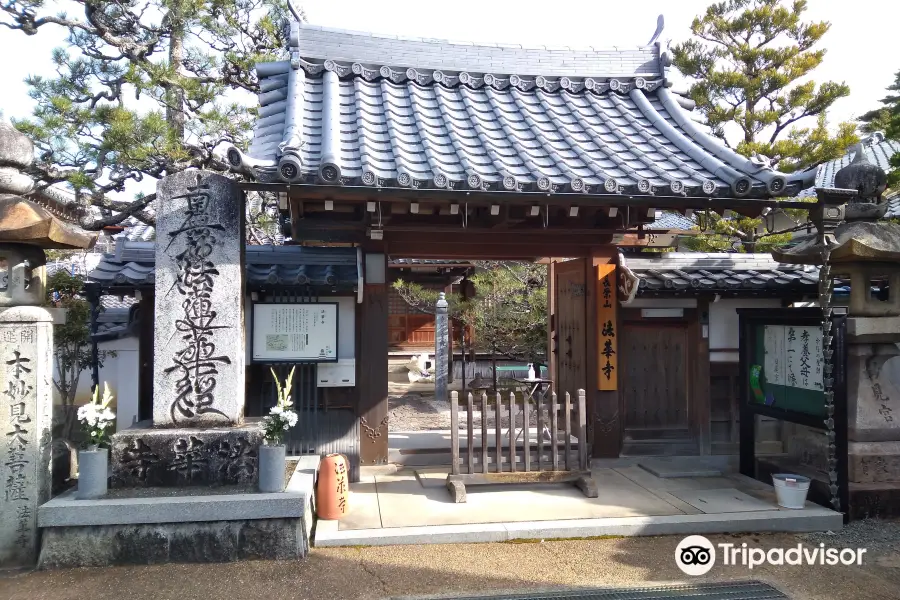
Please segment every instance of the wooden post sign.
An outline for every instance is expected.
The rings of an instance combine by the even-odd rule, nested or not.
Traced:
[[[598,389],[602,391],[617,390],[617,329],[616,264],[602,264],[597,266],[598,272],[597,315],[598,337],[598,358],[599,362],[598,377]]]

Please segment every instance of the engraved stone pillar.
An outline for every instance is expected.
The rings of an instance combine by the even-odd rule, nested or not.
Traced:
[[[50,499],[51,486],[50,457],[52,402],[53,325],[51,314],[45,309],[35,306],[18,306],[0,310],[0,421],[3,442],[0,446],[0,483],[3,487],[0,497],[0,568],[31,566],[35,564],[39,548],[37,521],[37,507]]]
[[[445,297],[445,293],[441,292],[435,308],[435,399],[448,401],[448,371],[449,327],[448,304]]]
[[[242,193],[233,180],[204,171],[186,171],[160,180],[157,190],[155,302],[154,427],[209,427],[242,424],[245,392],[244,365],[244,213]]]

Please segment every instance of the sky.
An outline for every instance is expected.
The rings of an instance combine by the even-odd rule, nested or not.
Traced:
[[[294,0],[305,9],[310,24],[339,28],[409,36],[461,40],[486,43],[516,43],[526,45],[561,45],[602,47],[643,45],[647,43],[655,30],[658,15],[664,15],[665,27],[661,39],[670,39],[674,44],[690,36],[690,23],[712,0],[447,0]],[[813,74],[815,81],[844,81],[850,86],[851,95],[835,103],[830,112],[831,123],[850,120],[876,106],[900,68],[900,40],[897,29],[900,18],[900,2],[896,0],[809,0],[809,8],[803,18],[831,21],[832,27],[819,44],[828,50],[823,63]],[[34,108],[23,80],[29,74],[52,73],[51,49],[63,43],[63,33],[48,29],[33,37],[2,28],[0,34],[0,84],[3,90],[0,109],[6,117],[23,118]]]

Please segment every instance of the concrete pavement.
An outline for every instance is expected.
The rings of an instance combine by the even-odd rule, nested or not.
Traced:
[[[207,599],[271,600],[284,599],[360,600],[454,593],[484,593],[489,591],[562,586],[631,586],[654,582],[684,582],[688,580],[674,564],[674,550],[681,537],[647,537],[540,542],[314,549],[306,562],[253,562],[222,564],[167,565],[68,570],[0,577],[0,598],[12,600],[61,600],[90,598],[94,600],[200,600]],[[748,569],[718,565],[700,580],[757,579],[768,582],[797,600],[859,599],[890,600],[900,599],[900,558],[894,549],[868,552],[862,566],[785,566]],[[796,546],[801,537],[791,534],[709,536],[712,542],[748,543],[763,548]]]

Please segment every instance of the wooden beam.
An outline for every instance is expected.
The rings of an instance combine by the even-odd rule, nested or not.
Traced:
[[[237,182],[244,191],[288,192],[290,196],[311,199],[327,199],[352,202],[381,201],[456,203],[488,206],[495,203],[521,204],[530,205],[536,204],[568,207],[575,203],[581,206],[626,206],[672,210],[730,209],[738,212],[752,214],[765,207],[795,208],[808,210],[817,203],[799,201],[756,198],[733,198],[674,196],[636,196],[612,194],[600,194],[525,192],[431,189],[378,188],[363,186],[340,186],[312,184]]]

